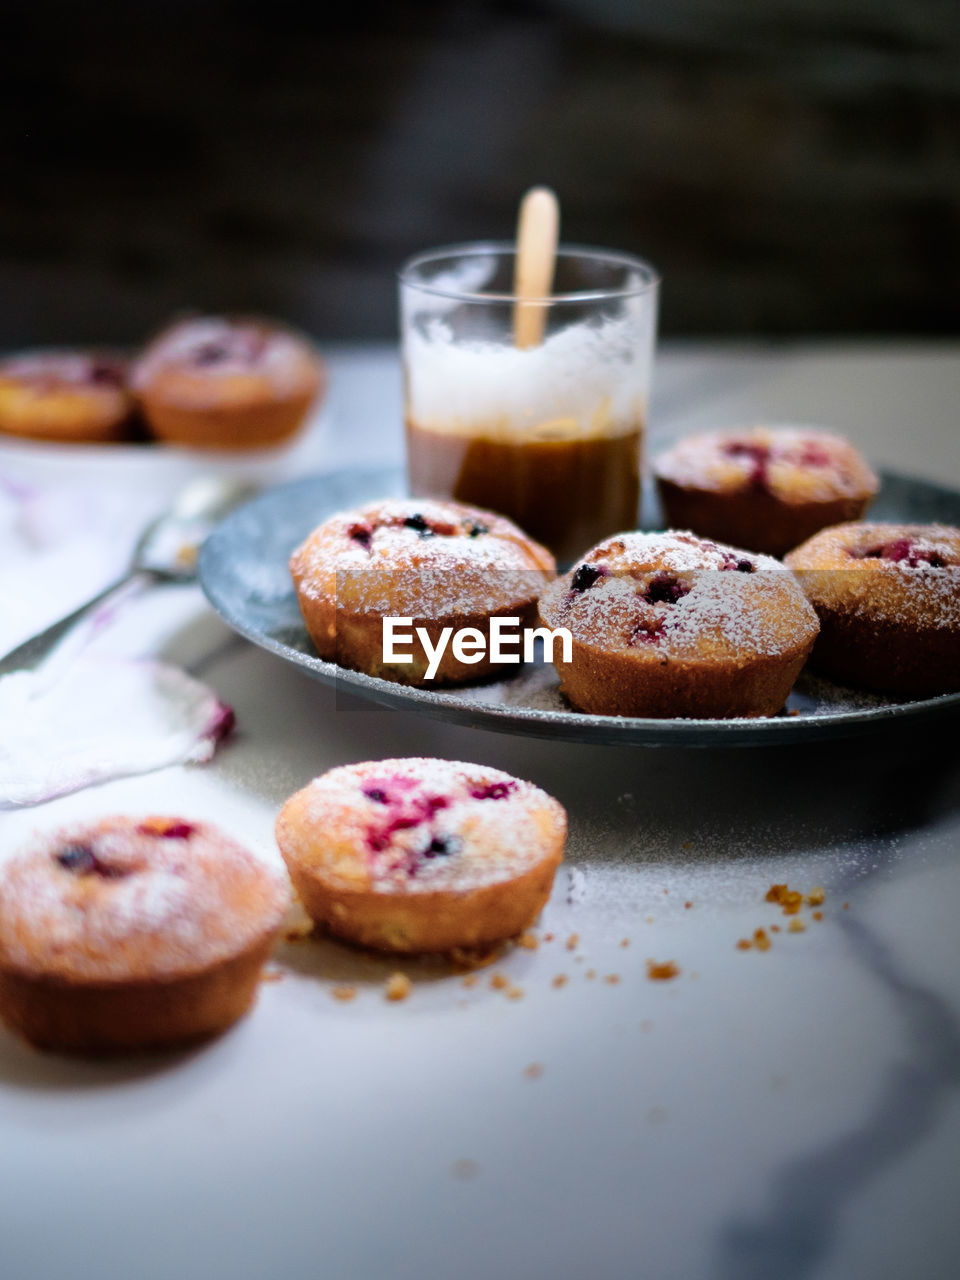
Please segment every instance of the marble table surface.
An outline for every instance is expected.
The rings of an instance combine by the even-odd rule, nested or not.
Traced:
[[[32,831],[87,813],[169,811],[212,819],[270,859],[275,811],[290,792],[335,763],[411,753],[487,762],[533,780],[561,798],[571,815],[567,861],[539,926],[540,947],[513,951],[497,967],[524,995],[510,1000],[482,971],[473,987],[439,964],[410,963],[411,997],[388,1004],[383,982],[395,967],[326,941],[281,946],[282,980],[265,984],[253,1014],[219,1042],[192,1054],[100,1065],[36,1054],[0,1032],[0,1275],[47,1280],[180,1280],[451,1279],[839,1280],[955,1277],[960,1243],[956,1180],[960,1149],[960,763],[956,719],[805,747],[727,750],[610,748],[496,735],[351,702],[231,635],[192,588],[165,588],[129,607],[122,626],[208,682],[237,710],[238,733],[211,763],[129,778],[0,817],[0,858]],[[960,487],[960,354],[955,346],[667,347],[659,356],[650,437],[759,419],[828,423],[846,432],[877,464]],[[332,393],[320,421],[272,474],[401,459],[400,378],[390,347],[331,348]],[[117,459],[70,464],[66,485],[115,484],[142,493],[142,512],[161,504],[184,478],[181,464]],[[822,920],[805,906],[799,933],[764,895],[779,882],[804,892],[823,887]],[[2,446],[0,474],[33,479],[58,469],[49,452]],[[677,964],[673,981],[650,981],[647,960]],[[758,928],[768,930],[770,950],[736,948]],[[333,998],[340,984],[356,986],[355,1000]]]

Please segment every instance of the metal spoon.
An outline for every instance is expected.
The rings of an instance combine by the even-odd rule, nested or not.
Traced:
[[[165,582],[186,582],[195,578],[197,553],[204,539],[218,521],[241,502],[255,494],[258,486],[247,481],[209,477],[192,481],[180,494],[171,508],[148,525],[135,545],[129,569],[122,577],[65,617],[19,645],[0,659],[0,676],[16,671],[34,669],[80,624],[97,610],[106,607],[147,586]]]

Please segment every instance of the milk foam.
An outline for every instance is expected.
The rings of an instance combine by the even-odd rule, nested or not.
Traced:
[[[407,417],[422,429],[509,437],[534,434],[551,437],[622,434],[643,424],[650,379],[654,316],[646,299],[624,299],[618,318],[573,324],[549,336],[541,345],[523,350],[491,342],[458,340],[450,324],[434,312],[429,320],[406,317],[405,350]]]

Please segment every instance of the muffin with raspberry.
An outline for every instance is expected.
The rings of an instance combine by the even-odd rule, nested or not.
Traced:
[[[307,339],[273,322],[250,318],[201,317],[180,321],[159,334],[142,353],[133,366],[132,383],[148,426],[155,437],[166,443],[203,449],[226,450],[262,449],[284,442],[300,428],[326,388],[325,364]]]
[[[813,652],[812,666],[842,684],[911,696],[929,696],[960,690],[960,529],[938,524],[893,524],[868,522],[845,524],[820,532],[788,555],[785,562],[793,570],[820,618],[821,631]]]
[[[758,426],[748,429],[712,432],[688,437],[658,456],[653,466],[666,524],[676,528],[689,528],[700,535],[779,557],[824,527],[861,517],[880,486],[877,476],[854,447],[840,436],[812,428]]]
[[[496,669],[491,659],[490,630],[493,617],[517,618],[521,626],[534,618],[537,598],[556,574],[552,555],[505,517],[454,502],[415,498],[385,500],[334,515],[319,526],[291,556],[290,569],[307,629],[321,658],[386,679],[413,684],[456,684],[486,676]],[[434,651],[443,637],[472,628],[478,641],[475,652],[460,658],[450,642],[432,675],[428,651],[415,631],[424,630]],[[403,663],[384,652],[383,618],[388,616],[411,620],[406,632],[413,636]]]
[[[0,432],[40,440],[71,444],[104,443],[125,439],[131,432],[134,413],[134,398],[127,384],[127,364],[123,357],[111,352],[57,350],[25,353],[0,360]]]
[[[567,657],[556,644],[552,651],[564,694],[577,709],[593,714],[662,718],[770,717],[781,710],[819,632],[817,617],[792,575],[777,560],[706,540],[688,532],[644,533],[627,531],[594,547],[571,572],[558,579],[540,598],[540,619],[549,629],[568,628],[572,642]]]
[[[559,803],[534,785],[488,767],[436,759],[408,758],[354,764],[330,770],[290,798],[282,808],[276,827],[278,844],[302,903],[312,918],[336,936],[379,950],[402,952],[438,952],[485,946],[521,933],[535,920],[547,900],[564,847],[567,814]]]
[[[209,824],[172,817],[115,817],[75,824],[39,838],[3,867],[0,877],[0,1018],[15,1032],[38,1047],[66,1053],[101,1054],[171,1047],[205,1039],[226,1030],[250,1008],[256,994],[259,976],[281,924],[290,896],[285,879]]]

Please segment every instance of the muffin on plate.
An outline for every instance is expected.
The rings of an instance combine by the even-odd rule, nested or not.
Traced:
[[[15,1032],[38,1047],[67,1053],[102,1054],[177,1046],[219,1034],[240,1018],[253,1003],[261,970],[281,924],[290,897],[286,881],[214,827],[174,817],[115,817],[75,824],[38,839],[0,870],[0,1018]]]
[[[134,399],[127,385],[127,362],[119,355],[109,352],[56,350],[28,352],[0,360],[0,432],[33,439],[71,444],[104,443],[124,439],[130,432],[134,409]]]
[[[321,658],[382,678],[416,685],[460,683],[487,675],[496,668],[490,659],[490,625],[492,617],[517,617],[521,626],[535,616],[537,598],[555,575],[554,557],[505,517],[451,501],[399,498],[383,500],[332,516],[313,532],[291,556],[290,569],[307,629]],[[415,629],[423,628],[435,648],[444,629],[474,628],[483,636],[484,649],[473,663],[460,659],[448,643],[435,673],[427,679],[431,660]],[[383,617],[411,618],[407,632],[415,636],[408,650],[411,662],[392,661],[384,654]]]
[[[819,671],[842,684],[905,695],[928,696],[960,690],[960,529],[938,524],[892,524],[869,522],[844,524],[818,533],[785,558],[819,615],[821,628],[810,663]]]
[[[342,766],[320,776],[285,802],[277,821],[277,840],[297,893],[310,917],[337,936],[375,949],[402,952],[439,952],[483,946],[517,935],[534,922],[548,898],[566,837],[566,813],[558,802],[536,786],[490,767],[435,759],[393,759]]]
[[[213,450],[250,450],[274,446],[290,438],[300,427],[326,387],[326,371],[323,362],[308,340],[275,323],[251,318],[205,317],[183,320],[167,328],[148,345],[134,364],[131,380],[148,427],[158,439],[171,444]]]
[[[719,544],[687,532],[646,533],[625,532],[598,545],[544,593],[539,604],[540,619],[548,628],[568,627],[572,637],[570,661],[554,646],[553,659],[561,678],[561,688],[575,708],[593,714],[664,718],[770,717],[781,710],[819,632],[817,618],[795,579],[774,559]]]
[[[688,437],[658,456],[653,466],[666,523],[675,528],[688,528],[703,536],[779,557],[823,527],[860,518],[879,488],[879,479],[855,448],[840,436],[813,428],[759,426],[747,429],[712,432]]]

